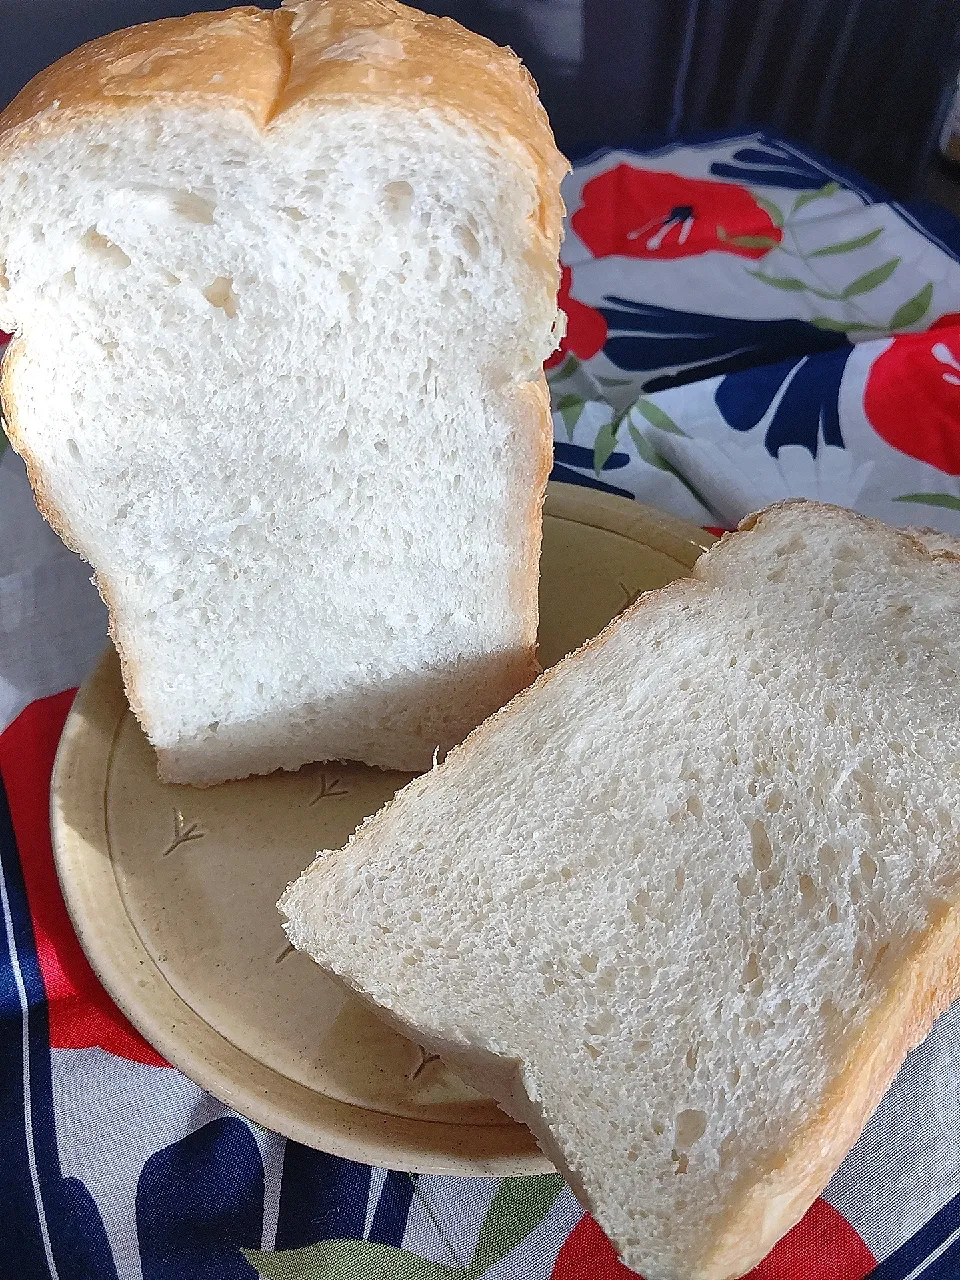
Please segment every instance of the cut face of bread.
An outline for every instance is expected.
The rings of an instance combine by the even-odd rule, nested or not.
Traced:
[[[560,663],[361,829],[344,851],[322,854],[281,901],[289,938],[531,1127],[629,1264],[650,1280],[721,1280],[746,1273],[803,1214],[852,1145],[903,1058],[957,991],[960,875],[960,753],[957,678],[960,667],[960,557],[929,553],[919,540],[838,509],[796,503],[769,512],[701,557],[692,579],[648,595],[581,651]]]
[[[156,25],[152,45],[88,59],[85,86],[99,98],[74,112],[47,104],[0,142],[0,324],[18,333],[4,372],[4,402],[14,444],[26,457],[41,504],[67,540],[91,562],[108,603],[129,695],[170,779],[205,783],[324,758],[354,758],[389,767],[419,770],[534,677],[540,506],[550,458],[549,416],[540,365],[553,346],[561,162],[518,63],[501,50],[396,5],[304,3],[294,15],[245,10]],[[419,64],[456,57],[459,40],[492,65],[478,73],[473,114],[418,87]],[[553,167],[542,176],[523,141],[497,126],[496,93],[523,115]],[[160,81],[136,97],[139,75]]]

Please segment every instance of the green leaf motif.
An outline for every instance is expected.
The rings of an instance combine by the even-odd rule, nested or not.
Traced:
[[[628,429],[640,457],[650,465],[671,474],[691,495],[698,502],[709,511],[710,505],[704,497],[676,467],[660,454],[646,437],[631,424]]]
[[[753,235],[742,235],[730,238],[728,242],[739,247],[752,248],[772,249],[780,247],[780,241],[769,236]]]
[[[933,286],[932,282],[927,284],[914,296],[898,308],[891,319],[889,329],[894,330],[907,327],[917,323],[926,313],[932,300]]]
[[[473,1258],[466,1273],[466,1280],[474,1280],[501,1259],[505,1257],[533,1231],[552,1209],[563,1189],[563,1180],[558,1174],[535,1177],[502,1178],[481,1228]]]
[[[631,384],[632,379],[622,379],[599,376],[595,379],[601,386],[613,387],[626,386]]]
[[[920,504],[960,511],[960,498],[944,493],[913,493],[901,495],[893,500],[899,502]]]
[[[369,1241],[348,1239],[324,1240],[306,1248],[273,1252],[241,1249],[243,1256],[263,1280],[394,1280],[465,1280],[465,1272],[460,1268],[451,1268],[422,1258],[412,1252]]]
[[[776,227],[782,228],[784,224],[784,216],[781,210],[776,204],[757,194],[752,192],[753,199],[769,216]]]
[[[561,416],[567,432],[568,440],[572,440],[575,429],[585,405],[583,398],[568,394],[561,397],[557,403],[555,409]]]
[[[759,270],[750,270],[748,273],[764,283],[782,290],[798,292],[808,290],[809,286],[804,281],[794,277],[784,277],[774,276]]]
[[[901,257],[895,257],[887,262],[865,273],[846,286],[839,295],[841,299],[847,299],[870,291],[881,285],[890,278],[902,261]]]
[[[865,331],[863,332],[887,333],[887,326],[869,324],[869,323],[840,320],[824,316],[818,316],[811,319],[809,323],[821,329],[832,332],[843,333]]]
[[[615,449],[620,425],[622,420],[618,417],[600,428],[595,439],[593,460],[595,473],[599,476],[605,464]]]
[[[672,418],[656,404],[644,397],[640,397],[632,407],[653,426],[668,433],[680,436],[687,436],[685,432],[674,422]]]
[[[658,469],[675,474],[675,470],[672,466],[640,431],[631,424],[628,428],[632,440],[641,459],[649,465]]]
[[[547,372],[547,380],[550,385],[566,380],[575,374],[580,368],[580,362],[574,355],[567,355],[563,362],[559,365]]]
[[[797,197],[790,212],[795,213],[808,204],[816,200],[834,195],[840,188],[837,182],[830,182],[818,189],[804,192]]]
[[[812,258],[847,253],[867,246],[874,242],[884,232],[882,227],[873,230],[858,237],[826,246],[811,252],[806,256]]]

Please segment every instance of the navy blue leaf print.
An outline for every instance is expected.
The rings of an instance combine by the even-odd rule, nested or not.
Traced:
[[[285,1151],[276,1241],[276,1250],[304,1248],[324,1239],[363,1239],[371,1172],[370,1167],[288,1142]]]
[[[839,418],[839,391],[844,369],[852,348],[847,347],[797,361],[785,361],[778,364],[724,377],[716,388],[715,402],[723,418],[734,430],[745,432],[756,427],[781,395],[766,431],[763,443],[774,458],[785,445],[801,445],[815,457],[820,443],[840,448],[844,447]]]
[[[754,185],[770,185],[800,191],[822,188],[831,178],[826,171],[805,158],[789,150],[781,148],[774,143],[768,143],[762,147],[757,146],[740,148],[732,154],[734,163],[727,161],[716,161],[711,164],[710,171],[714,176]]]
[[[49,1223],[53,1247],[59,1273],[71,1280],[116,1280],[117,1274],[111,1248],[98,1210],[93,1198],[83,1182],[73,1176],[59,1182],[55,1211],[50,1214]]]
[[[408,1173],[390,1172],[386,1175],[368,1235],[370,1241],[401,1248],[414,1189],[414,1178]]]
[[[243,1247],[258,1249],[262,1242],[264,1175],[259,1148],[247,1125],[233,1116],[221,1117],[148,1158],[139,1180],[136,1197],[137,1230],[144,1280],[255,1280],[255,1272],[238,1251]]]
[[[798,319],[758,320],[682,312],[649,303],[609,295],[598,309],[607,321],[609,334],[603,353],[619,368],[633,372],[651,372],[655,375],[641,382],[642,391],[650,392],[778,361],[842,348],[850,350],[846,335],[825,330]]]
[[[560,441],[554,440],[554,465],[549,479],[555,481],[575,484],[632,499],[634,495],[631,491],[605,482],[597,477],[594,468],[594,450]],[[611,453],[602,466],[603,473],[612,470],[620,469],[629,465],[630,457],[625,453],[616,451]]]
[[[592,472],[594,468],[594,448],[588,448],[554,440],[554,456],[556,461],[576,467],[588,468]],[[602,467],[603,471],[623,468],[629,464],[630,459],[628,454],[620,452],[612,452]]]

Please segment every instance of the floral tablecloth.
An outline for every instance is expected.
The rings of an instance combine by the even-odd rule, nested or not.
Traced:
[[[945,213],[893,205],[852,176],[774,139],[755,134],[646,153],[605,152],[580,164],[568,180],[562,299],[570,324],[561,352],[549,362],[556,438],[555,478],[635,497],[705,525],[725,527],[768,501],[799,494],[850,505],[899,525],[921,524],[960,534],[960,228]],[[55,878],[47,819],[49,778],[59,734],[74,694],[105,642],[105,617],[84,565],[64,549],[35,511],[20,460],[8,449],[0,461],[0,1182],[0,1280],[252,1280],[257,1274],[287,1280],[612,1280],[630,1275],[557,1177],[494,1180],[414,1176],[365,1167],[298,1146],[245,1121],[163,1062],[116,1011],[97,984],[72,933]],[[942,1280],[960,1275],[960,1009],[953,1008],[911,1056],[847,1161],[802,1222],[751,1275],[757,1280]]]

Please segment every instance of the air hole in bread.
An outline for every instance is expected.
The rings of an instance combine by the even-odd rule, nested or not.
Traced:
[[[387,183],[384,188],[385,205],[389,214],[396,223],[403,223],[407,221],[412,207],[414,192],[413,188],[409,182],[402,180]]]
[[[867,887],[871,887],[873,884],[879,869],[876,861],[870,855],[863,853],[860,857],[859,863],[861,876]]]
[[[686,1109],[678,1113],[675,1123],[675,1131],[674,1142],[676,1150],[680,1152],[688,1151],[704,1134],[706,1130],[708,1117],[704,1111],[697,1109]]]
[[[215,308],[222,310],[227,317],[231,319],[235,318],[237,313],[237,299],[233,289],[232,277],[220,276],[214,279],[202,292],[207,301]]]
[[[805,905],[811,906],[817,901],[818,895],[816,885],[812,877],[808,874],[804,873],[799,876],[798,885],[801,899]]]
[[[171,203],[175,213],[188,221],[202,225],[211,225],[214,221],[214,213],[216,209],[216,202],[191,191],[183,190],[172,190],[171,195]]]
[[[742,982],[744,986],[749,986],[760,979],[760,973],[758,959],[755,953],[751,952],[744,967],[742,978]]]
[[[281,213],[291,220],[297,222],[301,222],[306,220],[307,216],[302,210],[295,206],[283,206],[280,210]]]
[[[766,828],[761,820],[757,819],[752,824],[750,830],[752,860],[757,869],[762,872],[770,868],[773,857],[773,851]]]
[[[461,225],[457,229],[457,238],[467,258],[471,261],[475,261],[479,259],[481,252],[480,245],[476,235],[469,227]]]
[[[698,1045],[692,1045],[688,1049],[685,1057],[687,1068],[692,1072],[696,1070],[698,1058]]]
[[[827,911],[827,918],[829,922],[835,924],[839,922],[839,909],[836,902],[831,902]]]
[[[66,441],[67,450],[71,457],[75,461],[80,461],[82,456],[81,451],[75,439],[69,437]]]
[[[642,925],[646,921],[647,912],[651,899],[648,893],[641,891],[636,897],[634,901],[629,908],[629,913],[634,922]]]
[[[778,791],[774,790],[768,795],[764,806],[767,812],[771,814],[778,813],[783,806],[783,795]]]
[[[595,973],[597,969],[599,961],[599,957],[593,953],[585,953],[580,956],[580,965],[583,970],[588,973]]]
[[[102,234],[94,227],[89,227],[81,238],[81,244],[86,251],[99,259],[102,263],[111,265],[118,268],[128,268],[131,264],[131,259],[119,246]]]
[[[333,438],[330,443],[330,452],[336,455],[341,455],[346,452],[349,442],[349,434],[346,427],[342,427]]]

